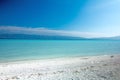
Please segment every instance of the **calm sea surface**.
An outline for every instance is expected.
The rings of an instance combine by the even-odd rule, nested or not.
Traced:
[[[1,39],[0,42],[0,62],[8,61],[25,60],[37,59],[50,58],[64,57],[79,56],[84,56],[101,55],[116,54],[120,54],[120,41],[110,40],[13,40]]]

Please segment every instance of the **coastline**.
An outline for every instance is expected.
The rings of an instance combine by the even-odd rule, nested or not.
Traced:
[[[116,54],[112,54],[114,55],[105,55],[97,56],[79,57],[73,57],[60,58],[50,59],[36,60],[20,61],[4,63],[0,63],[0,80],[92,80],[119,80],[120,78],[120,55]]]

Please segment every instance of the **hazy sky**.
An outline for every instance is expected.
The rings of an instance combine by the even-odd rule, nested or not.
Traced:
[[[18,31],[16,32],[22,33],[23,31],[25,32],[30,32],[26,30],[32,29],[30,33],[35,33],[35,30],[37,30],[36,34],[40,34],[41,29],[45,31],[51,32],[54,34],[58,34],[58,33],[63,35],[64,34],[75,36],[95,37],[108,36],[115,36],[120,35],[120,0],[0,0],[0,32],[6,30],[10,32],[15,32],[16,28],[17,28]]]

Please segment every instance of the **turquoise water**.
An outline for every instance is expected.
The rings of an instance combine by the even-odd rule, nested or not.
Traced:
[[[63,57],[80,56],[86,56],[99,55],[116,54],[120,54],[120,41],[108,40],[109,41],[105,40],[13,40],[1,39],[0,42],[0,61],[6,61],[23,60],[37,59],[48,58],[52,58]]]

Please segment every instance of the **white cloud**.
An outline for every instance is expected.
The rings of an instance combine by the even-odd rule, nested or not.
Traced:
[[[10,26],[0,26],[0,34],[6,33],[11,34],[11,33],[14,34],[28,34],[43,35],[54,35],[65,36],[80,37],[92,38],[95,37],[109,37],[107,35],[100,33],[96,33],[86,32],[72,31],[58,30],[54,30],[41,27],[39,28],[34,28],[28,27],[30,28],[26,27],[22,27]]]

